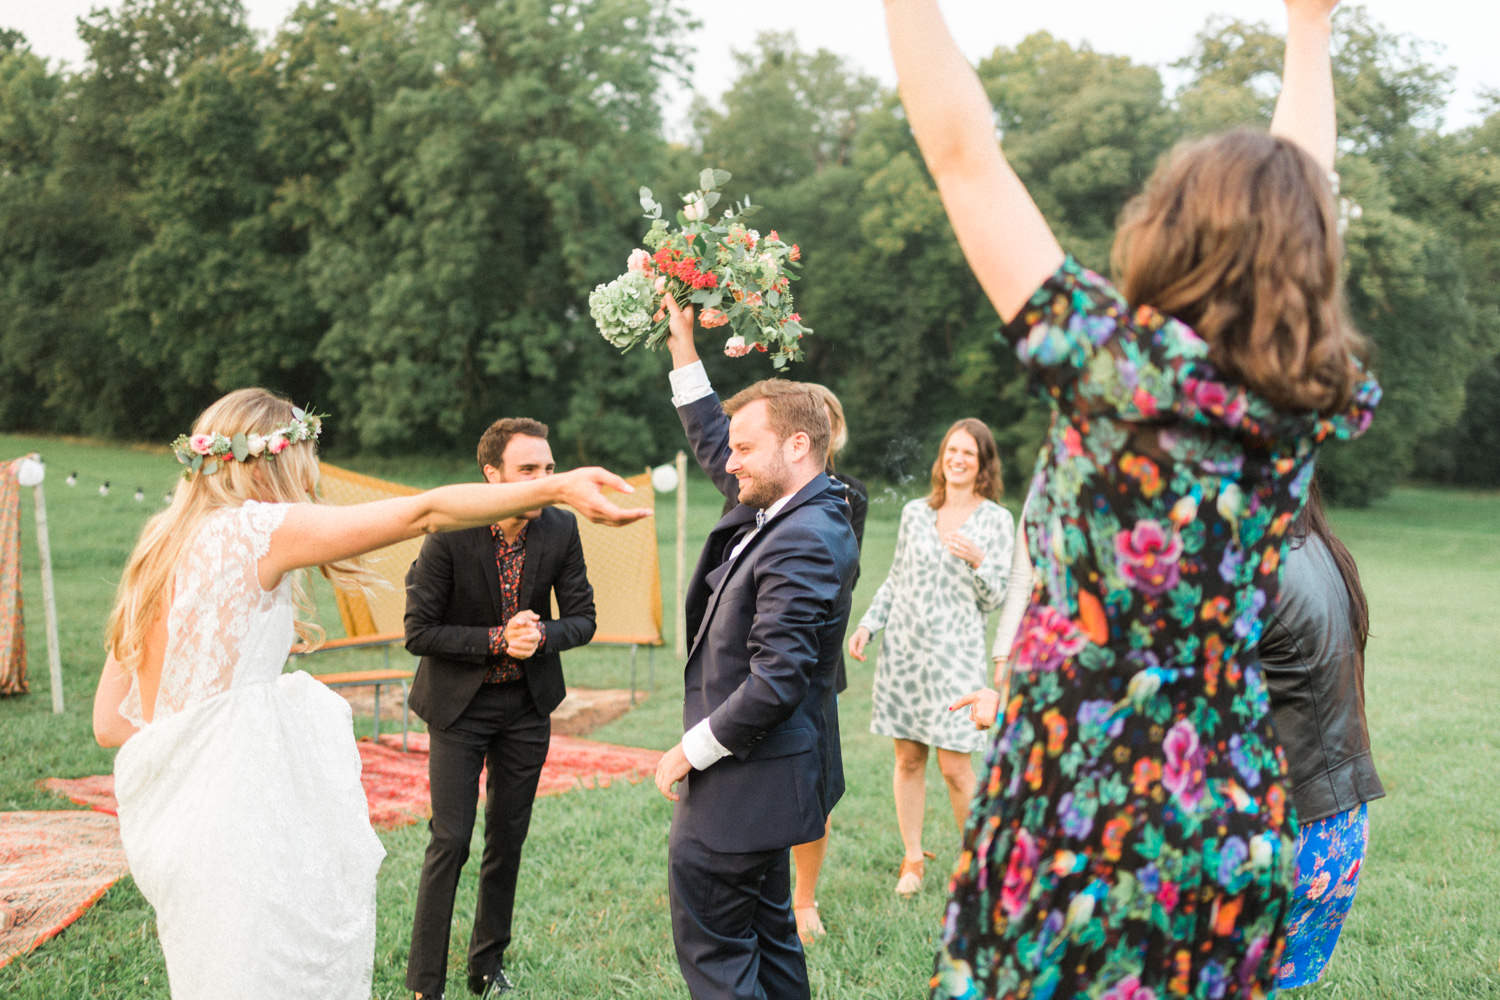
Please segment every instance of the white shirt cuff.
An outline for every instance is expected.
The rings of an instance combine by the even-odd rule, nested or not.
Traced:
[[[712,733],[708,717],[684,733],[682,740],[684,755],[695,770],[703,770],[730,754],[717,740]]]
[[[672,390],[672,402],[675,407],[681,407],[710,395],[714,391],[701,361],[697,361],[688,365],[670,370],[669,379]]]

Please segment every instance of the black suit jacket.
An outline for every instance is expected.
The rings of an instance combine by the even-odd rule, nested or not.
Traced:
[[[488,652],[490,627],[501,625],[501,602],[493,536],[489,526],[429,535],[406,577],[405,645],[409,652],[422,657],[408,697],[412,710],[432,727],[447,728],[462,714],[477,693],[494,658]],[[526,683],[539,712],[550,715],[566,694],[559,653],[587,643],[595,632],[595,607],[574,515],[548,507],[528,527],[518,603],[547,622],[544,647],[523,663]],[[552,619],[551,596],[555,590],[560,616]]]
[[[739,504],[712,529],[686,595],[687,629],[691,639],[684,677],[684,729],[707,719],[716,739],[732,754],[702,771],[691,771],[681,788],[676,822],[688,825],[701,842],[719,852],[746,852],[778,849],[820,838],[828,814],[844,789],[833,687],[848,617],[858,553],[844,497],[825,475],[818,476],[796,493],[732,561],[724,558],[755,518],[755,509]],[[690,439],[699,455],[716,454],[728,431],[716,396],[681,409],[697,408],[706,418],[702,423],[683,413]]]

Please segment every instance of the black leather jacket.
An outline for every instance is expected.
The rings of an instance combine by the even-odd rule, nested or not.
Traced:
[[[1306,823],[1340,813],[1386,794],[1373,765],[1364,706],[1363,663],[1350,620],[1348,592],[1332,555],[1317,536],[1309,534],[1304,543],[1287,551],[1280,598],[1275,615],[1263,634],[1258,651],[1269,689],[1274,723],[1287,756],[1293,798],[1299,822]]]

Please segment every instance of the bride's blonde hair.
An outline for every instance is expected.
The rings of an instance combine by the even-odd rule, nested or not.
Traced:
[[[177,486],[167,509],[151,518],[143,529],[123,572],[106,631],[106,647],[127,671],[138,669],[151,626],[170,604],[172,577],[185,550],[194,542],[202,520],[216,511],[239,506],[250,499],[268,502],[315,502],[319,469],[314,440],[289,445],[273,459],[265,456],[239,461],[226,458],[213,473],[192,472]],[[204,410],[193,425],[192,434],[267,435],[293,421],[293,403],[260,387],[231,391]],[[297,636],[304,642],[315,645],[323,640],[323,629],[312,620],[313,603],[305,585],[303,571],[291,574]],[[335,586],[365,586],[373,577],[352,560],[321,567]]]

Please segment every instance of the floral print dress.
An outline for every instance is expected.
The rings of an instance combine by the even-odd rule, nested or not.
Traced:
[[[1273,993],[1296,860],[1284,759],[1270,720],[1267,688],[1248,649],[1254,645],[1272,609],[1288,528],[1306,496],[1317,446],[1328,437],[1352,438],[1368,426],[1380,389],[1366,378],[1346,411],[1329,418],[1284,412],[1214,370],[1204,341],[1185,325],[1148,307],[1131,308],[1107,280],[1067,258],[1005,331],[1055,414],[1027,501],[1025,533],[1034,565],[1033,596],[1014,646],[1015,676],[952,878],[932,987],[934,997],[1092,998],[1096,1000],[1257,997]]]
[[[1278,971],[1278,986],[1283,989],[1306,986],[1318,981],[1335,948],[1355,895],[1368,843],[1368,803],[1362,803],[1351,809],[1300,826],[1298,840],[1297,881],[1286,929],[1287,943]]]

